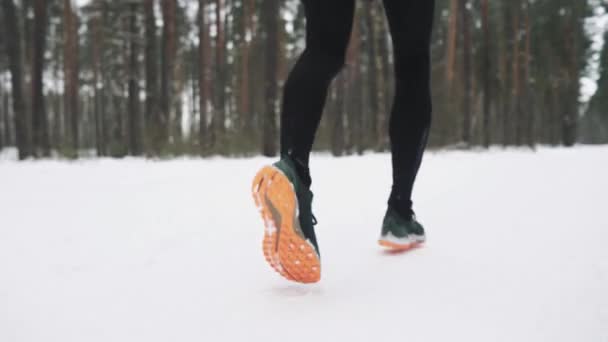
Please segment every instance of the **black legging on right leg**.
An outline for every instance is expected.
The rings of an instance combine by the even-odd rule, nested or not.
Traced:
[[[434,6],[434,0],[383,0],[393,42],[396,87],[394,101],[389,124],[393,169],[393,184],[389,204],[405,216],[411,215],[411,199],[413,186],[427,141],[431,118],[430,69],[430,43]],[[285,86],[283,99],[281,137],[281,154],[291,156],[296,162],[297,171],[307,185],[311,182],[308,170],[308,161],[325,102],[329,84],[343,66],[353,22],[355,0],[303,0],[307,23],[306,49],[291,72]]]
[[[402,216],[409,216],[413,215],[412,206],[412,190],[422,159],[427,142],[431,121],[432,104],[430,78],[430,47],[434,10],[434,0],[384,0],[385,11],[387,16],[393,44],[395,67],[394,71],[396,84],[395,95],[389,123],[389,132],[391,143],[393,174],[393,184],[389,201],[389,205],[396,209]]]

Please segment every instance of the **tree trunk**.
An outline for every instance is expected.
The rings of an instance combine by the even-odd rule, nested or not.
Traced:
[[[162,48],[161,83],[160,103],[158,143],[157,147],[160,148],[166,144],[169,131],[169,120],[171,117],[172,91],[176,49],[176,27],[175,23],[176,9],[176,0],[163,0],[161,3],[162,7],[163,25]]]
[[[362,118],[363,103],[362,98],[362,93],[360,85],[361,81],[361,57],[360,53],[361,47],[361,38],[360,21],[359,16],[356,16],[353,24],[353,28],[350,40],[350,45],[347,56],[348,73],[347,71],[349,88],[348,87],[349,100],[346,105],[348,117],[348,142],[347,151],[350,153],[355,152],[359,154],[363,153],[362,138],[362,129],[363,125]]]
[[[225,122],[226,118],[225,109],[226,103],[225,96],[226,98],[225,89],[226,85],[224,53],[225,45],[225,38],[224,19],[222,16],[222,11],[224,8],[223,0],[216,0],[216,11],[215,15],[216,23],[216,44],[215,63],[216,75],[215,84],[217,92],[216,97],[217,100],[215,108],[214,126],[215,130],[215,140],[222,141],[225,129]]]
[[[52,117],[50,120],[50,138],[52,146],[63,146],[63,142],[66,138],[63,130],[65,113],[63,107],[62,97],[60,94],[61,84],[63,83],[65,89],[65,78],[61,75],[64,71],[65,61],[63,65],[60,63],[53,63],[52,78],[54,91],[51,91],[47,98],[50,102]],[[59,39],[57,32],[53,32],[55,38],[51,38],[54,58],[57,58],[65,53],[66,44],[64,43],[66,39]],[[64,94],[63,98],[65,98],[65,91]],[[67,141],[68,145],[71,142]]]
[[[379,108],[378,112],[376,129],[377,135],[376,150],[381,152],[389,149],[389,136],[388,132],[389,114],[391,106],[391,100],[390,93],[392,93],[392,88],[390,85],[391,77],[390,62],[389,57],[390,53],[389,48],[389,34],[384,17],[381,12],[377,12],[377,16],[376,21],[378,37],[377,41],[378,45],[377,50],[379,57],[376,61],[378,62],[377,84],[380,85],[378,95]]]
[[[450,3],[449,22],[448,25],[447,42],[446,46],[447,50],[446,55],[446,81],[449,90],[451,88],[455,75],[456,56],[457,36],[458,28],[459,6],[459,0],[451,0]]]
[[[492,92],[491,77],[492,69],[491,71],[490,46],[489,8],[489,0],[481,0],[481,12],[482,20],[483,42],[482,68],[483,88],[483,144],[487,149],[491,143],[491,108]]]
[[[176,95],[172,97],[170,104],[173,108],[172,113],[172,117],[170,117],[171,126],[171,142],[179,146],[183,143],[183,130],[182,126],[183,110],[183,99],[181,95],[183,93],[185,86],[185,76],[183,59],[176,59],[173,71],[173,81],[170,86],[172,87],[172,93]]]
[[[33,143],[33,115],[32,111],[33,107],[32,102],[32,85],[33,51],[33,42],[34,14],[34,8],[33,4],[35,0],[23,0],[22,3],[21,18],[21,22],[23,29],[23,36],[20,44],[23,67],[23,87],[24,111],[24,118],[23,116],[27,145],[28,153],[31,157],[35,155],[35,149]]]
[[[4,118],[4,133],[3,133],[5,144],[9,146],[16,146],[16,143],[14,135],[14,127],[11,126],[14,121],[11,117],[10,101],[9,94],[11,93],[6,93],[3,97],[3,106],[5,115]]]
[[[513,41],[512,72],[512,88],[511,99],[512,105],[511,109],[512,117],[514,120],[515,145],[517,146],[521,145],[521,138],[522,126],[520,110],[521,80],[521,52],[519,39],[520,27],[520,7],[521,5],[520,0],[513,0],[513,32],[512,37]]]
[[[64,104],[66,118],[69,118],[70,126],[71,146],[74,151],[75,156],[77,157],[79,148],[78,113],[78,30],[77,15],[71,7],[72,0],[64,0],[64,39],[65,43],[64,50]]]
[[[8,145],[5,140],[6,140],[5,131],[8,121],[7,116],[8,118],[8,106],[5,106],[6,102],[5,101],[6,96],[5,94],[4,87],[0,85],[0,152],[6,146]],[[1,77],[0,80],[3,81]]]
[[[243,0],[243,23],[241,57],[241,64],[240,91],[239,112],[243,117],[243,125],[245,132],[249,133],[253,125],[252,118],[249,86],[250,80],[250,53],[249,53],[252,31],[252,24],[253,0]]]
[[[91,20],[92,30],[91,34],[92,36],[92,62],[93,76],[94,106],[93,106],[95,121],[95,140],[97,156],[104,156],[106,152],[103,133],[104,131],[103,126],[104,122],[103,119],[104,115],[102,111],[102,103],[103,91],[100,89],[101,83],[100,60],[102,34],[101,27],[101,15],[97,15]]]
[[[206,0],[199,0],[199,82],[199,142],[201,153],[204,153],[209,141],[207,125],[208,121],[208,114],[207,112],[209,96],[208,67],[209,62],[208,58],[209,38],[207,21],[205,9],[206,7]]]
[[[532,102],[530,80],[531,82],[531,37],[530,8],[531,4],[529,0],[524,0],[525,2],[524,24],[525,34],[525,47],[523,65],[524,82],[523,89],[523,97],[524,109],[521,114],[524,114],[524,128],[526,144],[533,149],[534,145],[534,127],[535,117]]]
[[[32,89],[33,145],[37,156],[41,155],[46,157],[50,156],[50,147],[48,129],[48,121],[46,113],[43,89],[44,56],[46,40],[47,14],[47,0],[36,0],[34,6],[34,23],[33,46],[32,79]]]
[[[198,72],[199,58],[198,47],[191,42],[188,47],[188,71],[187,76],[190,87],[191,94],[190,103],[190,112],[189,127],[190,137],[194,134],[198,134],[199,127],[196,121],[198,110],[199,101],[198,80],[199,77]]]
[[[336,81],[336,98],[334,103],[335,107],[332,114],[333,118],[331,133],[331,150],[333,156],[342,156],[344,152],[344,130],[344,118],[345,100],[347,85],[347,80],[346,73],[342,73]]]
[[[564,104],[562,110],[561,126],[562,134],[562,144],[567,147],[571,147],[576,143],[577,127],[578,90],[579,77],[578,72],[578,47],[575,29],[577,17],[575,13],[575,8],[570,8],[565,20],[564,37],[567,49],[567,55],[564,62],[564,68],[567,77],[564,91],[564,98],[561,100]]]
[[[104,58],[100,58],[99,63],[101,80],[100,84],[101,86],[101,92],[100,111],[102,123],[102,139],[104,150],[104,155],[110,155],[110,146],[112,141],[111,136],[111,127],[112,129],[111,121],[108,114],[112,112],[111,101],[112,103],[111,86],[106,86],[106,82],[110,84],[110,78],[108,74],[108,69],[107,65],[110,64]],[[105,50],[109,44],[104,29],[109,23],[108,15],[109,17],[109,4],[103,0],[100,0],[102,10],[99,31],[98,29],[100,46],[101,51],[105,51]]]
[[[146,80],[145,99],[146,142],[148,152],[159,155],[162,144],[161,139],[162,125],[161,114],[158,105],[158,64],[156,28],[156,20],[154,8],[155,0],[144,0],[143,4],[144,8],[145,34],[145,76]]]
[[[461,139],[466,146],[471,146],[471,129],[472,115],[471,111],[472,107],[472,86],[471,77],[472,51],[471,34],[469,9],[467,8],[468,0],[459,0],[459,9],[462,20],[462,29],[461,31],[463,43],[463,85],[464,89],[463,110],[462,134]]]
[[[367,72],[367,82],[369,85],[368,90],[369,108],[370,126],[367,131],[368,139],[370,145],[375,147],[376,135],[376,118],[379,110],[378,93],[378,86],[376,74],[379,73],[376,60],[380,57],[377,54],[377,42],[376,31],[374,23],[374,14],[376,10],[375,4],[371,2],[366,2],[365,15],[365,19],[367,28],[366,43],[368,59]]]
[[[10,118],[10,114],[9,93],[8,89],[0,87],[0,150],[4,147],[8,146],[12,146]]]
[[[20,43],[22,41],[19,23],[16,19],[17,17],[16,8],[13,0],[2,0],[4,15],[5,30],[7,36],[12,38],[6,40],[7,47],[6,50],[8,57],[11,80],[13,114],[15,130],[16,143],[18,150],[18,156],[21,161],[31,155],[31,151],[28,141],[28,132],[23,90],[23,68]]]
[[[138,3],[130,3],[129,30],[129,51],[128,74],[129,79],[128,83],[129,133],[129,151],[131,155],[137,156],[142,154],[141,133],[141,120],[139,108],[139,90],[138,81],[139,77],[137,40],[138,36],[137,23]]]
[[[509,57],[514,60],[514,56],[510,56],[509,52],[511,48],[515,43],[511,32],[513,19],[512,10],[512,4],[510,3],[503,3],[504,8],[503,37],[505,43],[502,60],[503,66],[502,74],[503,97],[502,116],[503,144],[505,147],[511,144],[511,115],[512,91],[513,87],[511,85],[516,81],[511,78],[509,81],[509,71],[511,67],[509,64]]]
[[[262,13],[264,17],[263,20],[266,32],[266,43],[265,78],[264,82],[265,96],[265,111],[263,127],[263,142],[262,153],[266,156],[271,157],[277,155],[277,126],[276,122],[277,114],[276,104],[277,94],[277,83],[278,39],[278,18],[280,10],[279,1],[265,1],[263,5]]]

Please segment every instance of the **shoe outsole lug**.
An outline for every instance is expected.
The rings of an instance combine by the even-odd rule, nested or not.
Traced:
[[[281,171],[274,167],[268,166],[260,170],[253,180],[252,189],[252,194],[265,226],[263,243],[262,244],[264,256],[269,265],[278,273],[288,280],[301,283],[314,283],[320,280],[321,271],[320,260],[313,246],[298,233],[294,224],[297,219],[297,201],[294,189],[290,181]],[[282,219],[276,223],[271,211],[273,209],[278,212]]]
[[[386,240],[380,239],[378,242],[380,246],[387,248],[387,249],[392,251],[403,252],[420,247],[424,242],[419,242],[417,241],[401,244]]]

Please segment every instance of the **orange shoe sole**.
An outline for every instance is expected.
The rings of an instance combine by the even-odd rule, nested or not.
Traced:
[[[306,240],[299,230],[299,224],[297,216],[298,206],[296,195],[293,186],[287,177],[278,169],[270,165],[260,170],[253,180],[252,189],[253,198],[265,225],[264,236],[262,247],[265,259],[274,270],[288,280],[301,283],[314,283],[320,280],[321,272],[320,259],[311,243]]]
[[[420,247],[423,244],[420,242],[413,242],[406,244],[398,244],[390,241],[384,240],[380,239],[382,240],[379,240],[379,245],[388,249],[392,251],[400,252],[404,252],[413,249]]]

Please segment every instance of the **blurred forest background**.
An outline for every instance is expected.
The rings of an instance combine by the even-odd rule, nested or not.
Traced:
[[[283,81],[304,46],[305,20],[300,0],[0,0],[0,149],[16,145],[20,158],[54,156],[76,157],[143,155],[153,157],[184,155],[277,155],[279,115]],[[440,148],[466,148],[478,146],[533,146],[540,144],[572,146],[577,143],[608,143],[608,44],[597,43],[598,35],[607,41],[605,21],[599,26],[592,20],[608,12],[607,0],[437,0],[432,56],[434,116],[429,145]],[[315,148],[338,155],[387,150],[388,144],[387,125],[393,90],[391,46],[381,1],[359,1],[345,69],[333,83]],[[597,91],[584,91],[583,79],[591,80]]]

